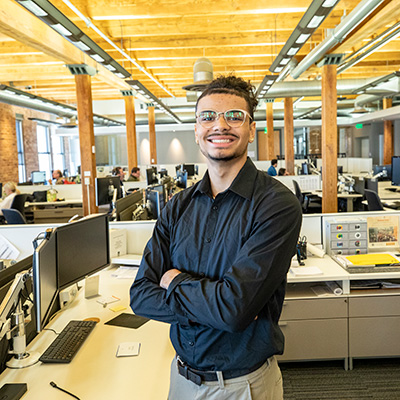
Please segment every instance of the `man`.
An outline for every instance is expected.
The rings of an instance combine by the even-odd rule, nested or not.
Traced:
[[[129,177],[128,176],[128,181],[140,181],[140,168],[138,167],[133,167],[131,171],[131,173]]]
[[[277,170],[276,170],[278,163],[277,164],[277,159],[272,159],[271,161],[271,165],[268,169],[267,171],[268,175],[273,176],[277,176]]]
[[[112,171],[112,175],[114,176],[118,176],[120,177],[121,185],[123,185],[125,175],[125,171],[124,173],[123,168],[118,166],[119,167],[115,167]]]
[[[50,184],[64,184],[64,179],[61,171],[59,170],[54,170],[52,173],[52,180],[49,181]]]
[[[223,399],[282,399],[282,385],[280,371],[274,356],[283,352],[283,335],[278,324],[285,292],[286,277],[298,238],[302,217],[298,200],[285,186],[257,169],[247,156],[247,145],[255,139],[255,124],[253,114],[257,104],[251,85],[240,78],[229,76],[219,78],[210,83],[198,100],[196,108],[195,139],[207,161],[208,170],[199,183],[175,195],[164,208],[146,247],[137,277],[131,289],[131,307],[135,313],[171,324],[170,338],[177,354],[171,365],[170,400]]]

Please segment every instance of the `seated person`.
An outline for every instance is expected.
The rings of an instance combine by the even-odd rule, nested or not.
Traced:
[[[123,168],[118,166],[119,167],[115,167],[112,171],[112,176],[120,176],[121,186],[123,186],[123,181],[124,183],[125,171],[124,173]]]
[[[140,168],[138,167],[133,167],[129,176],[127,180],[130,181],[140,181]]]
[[[16,186],[16,184],[12,182],[7,182],[3,187],[3,191],[6,197],[0,203],[0,215],[3,215],[2,210],[3,209],[10,209],[15,196],[20,193]]]
[[[268,175],[272,176],[276,176],[277,174],[276,168],[278,164],[277,159],[272,159],[271,162],[271,166],[268,168],[267,173]]]
[[[52,179],[50,180],[49,181],[50,184],[64,184],[64,179],[61,171],[59,170],[54,170],[52,174]]]
[[[290,174],[286,171],[286,168],[280,168],[278,172],[278,176],[286,176]]]

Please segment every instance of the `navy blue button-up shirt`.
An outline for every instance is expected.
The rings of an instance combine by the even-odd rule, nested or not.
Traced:
[[[283,335],[278,325],[285,293],[286,277],[298,238],[302,217],[299,202],[289,189],[264,172],[257,170],[252,161],[248,159],[228,190],[212,198],[208,172],[198,184],[175,195],[163,210],[157,222],[152,236],[145,249],[143,259],[136,279],[131,289],[131,307],[136,314],[171,324],[170,337],[177,354],[192,367],[201,370],[246,370],[261,364],[274,354],[282,354],[284,341]],[[167,291],[159,286],[162,275],[171,268],[176,268],[183,272],[173,279]]]

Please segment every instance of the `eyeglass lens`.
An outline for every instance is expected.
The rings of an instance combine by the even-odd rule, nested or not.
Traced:
[[[218,113],[215,111],[210,110],[206,110],[200,112],[198,116],[199,122],[202,126],[209,127],[213,126],[218,119],[220,114],[223,114],[226,122],[229,126],[234,127],[238,127],[242,126],[245,120],[246,115],[243,111],[239,110],[229,110],[223,113]]]

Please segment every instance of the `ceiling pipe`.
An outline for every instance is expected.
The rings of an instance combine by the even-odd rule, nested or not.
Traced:
[[[342,21],[333,31],[332,35],[324,40],[307,55],[297,66],[291,73],[291,75],[295,80],[312,65],[322,59],[329,50],[339,43],[360,23],[384,1],[382,0],[363,0],[357,5],[349,15],[345,17]]]
[[[322,83],[318,80],[311,81],[296,81],[278,82],[274,84],[264,96],[264,98],[278,98],[308,96],[320,96],[321,94]],[[345,79],[337,80],[337,95],[347,95],[354,94],[355,90],[371,82],[371,78],[366,79]],[[383,95],[393,95],[393,89],[387,88],[376,88],[372,88],[374,94]],[[378,78],[374,78],[375,81]]]

